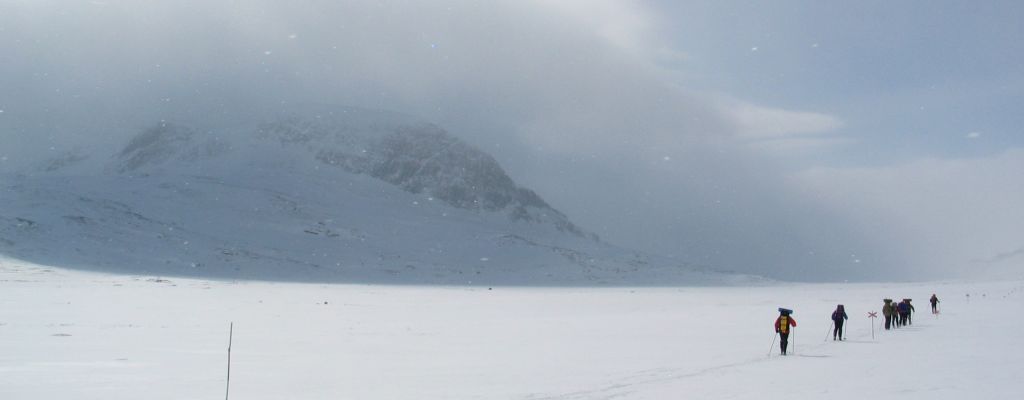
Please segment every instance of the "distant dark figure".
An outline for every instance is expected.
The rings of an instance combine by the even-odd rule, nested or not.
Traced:
[[[932,312],[934,314],[938,314],[938,310],[937,305],[939,301],[936,295],[932,293],[932,295],[929,301],[930,301]]]
[[[780,308],[780,315],[775,322],[775,329],[780,337],[781,354],[786,356],[787,352],[788,342],[789,335],[791,331],[791,327],[795,327],[797,325],[795,320],[791,316],[792,310]]]
[[[904,299],[908,309],[907,312],[907,323],[908,325],[912,325],[912,319],[913,315],[916,311],[913,305],[912,304],[912,299]]]
[[[832,319],[834,323],[833,340],[837,340],[843,341],[843,327],[845,320],[848,320],[848,317],[842,304],[838,304],[837,308],[832,314]]]
[[[882,308],[882,312],[885,319],[885,329],[890,330],[892,326],[893,320],[893,316],[895,312],[895,308],[892,303],[893,299],[884,299],[884,304]]]

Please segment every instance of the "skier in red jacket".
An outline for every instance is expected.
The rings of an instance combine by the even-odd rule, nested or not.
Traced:
[[[796,327],[796,321],[791,316],[792,310],[781,308],[779,308],[780,315],[776,320],[774,325],[776,331],[780,337],[781,354],[786,355],[787,351],[789,335],[791,331],[791,327]]]

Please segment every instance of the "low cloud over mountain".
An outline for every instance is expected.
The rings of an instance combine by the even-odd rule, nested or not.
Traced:
[[[21,174],[2,188],[4,229],[0,229],[0,251],[14,257],[91,269],[229,278],[364,282],[474,284],[645,284],[721,282],[726,276],[689,267],[681,261],[652,256],[610,245],[581,229],[532,190],[517,185],[490,155],[456,138],[437,126],[391,112],[339,108],[315,112],[302,112],[210,130],[194,127],[182,122],[159,122],[143,130],[109,156],[71,152],[42,163],[32,174]]]

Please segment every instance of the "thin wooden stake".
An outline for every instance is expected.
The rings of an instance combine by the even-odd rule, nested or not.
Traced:
[[[225,400],[228,400],[229,393],[230,387],[230,378],[231,356],[231,350],[233,338],[233,322],[231,322],[229,330],[229,341],[227,361],[227,382],[226,387]]]

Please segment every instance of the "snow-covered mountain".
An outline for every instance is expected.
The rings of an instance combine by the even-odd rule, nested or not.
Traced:
[[[88,269],[231,278],[313,281],[468,284],[655,284],[717,282],[727,278],[722,274],[690,268],[678,262],[612,246],[585,232],[531,190],[517,185],[491,156],[458,139],[436,126],[394,113],[353,109],[336,109],[319,112],[294,113],[228,128],[201,129],[182,122],[159,122],[143,130],[109,156],[73,151],[41,163],[33,172],[6,176],[0,192],[0,253],[17,258]]]

